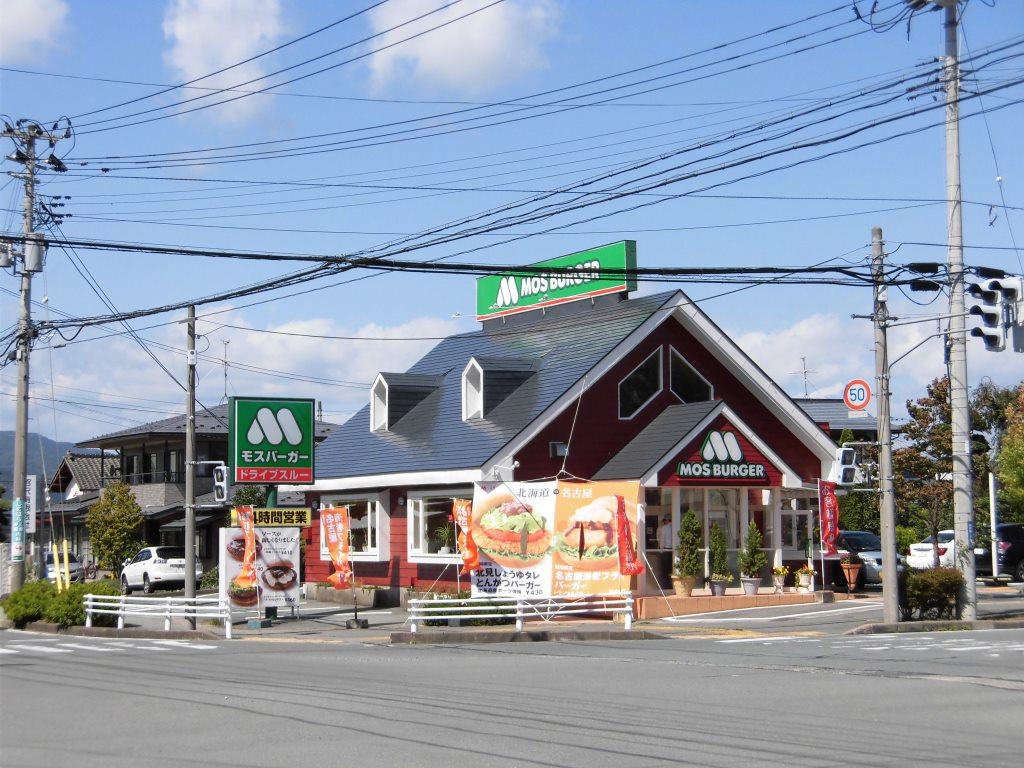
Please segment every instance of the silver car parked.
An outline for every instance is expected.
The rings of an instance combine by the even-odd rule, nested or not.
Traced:
[[[85,577],[84,570],[81,564],[73,553],[69,553],[68,558],[68,572],[71,583],[81,583],[85,581]],[[44,564],[46,576],[51,582],[55,582],[57,573],[55,565],[52,551],[45,554]],[[63,571],[63,555],[60,555],[58,567]]]

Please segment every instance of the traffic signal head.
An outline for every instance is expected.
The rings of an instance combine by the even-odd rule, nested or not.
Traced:
[[[858,469],[856,451],[852,448],[839,448],[835,454],[836,482],[840,485],[847,486],[854,485],[857,481]]]
[[[219,464],[213,468],[214,494],[214,501],[218,503],[226,503],[228,499],[228,481],[227,466],[223,464]]]
[[[981,338],[988,351],[1000,351],[1005,349],[1007,332],[1010,325],[1011,306],[1014,305],[1019,294],[1012,282],[1005,279],[991,279],[981,283],[971,284],[967,290],[968,294],[982,302],[970,307],[967,314],[980,318],[981,325],[970,330],[971,337]]]

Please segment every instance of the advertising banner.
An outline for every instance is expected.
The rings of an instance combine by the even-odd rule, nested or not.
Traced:
[[[453,499],[453,516],[458,528],[458,550],[461,554],[463,562],[460,574],[464,575],[469,574],[479,568],[479,553],[471,529],[472,501],[468,499]]]
[[[835,482],[822,481],[818,480],[821,542],[822,551],[825,556],[833,556],[837,554],[836,545],[839,528],[839,506],[835,491],[837,486]]]
[[[352,586],[353,573],[349,560],[349,551],[350,547],[349,536],[350,526],[349,509],[346,505],[338,508],[330,507],[321,510],[321,520],[329,554],[336,570],[328,576],[329,580],[337,590]]]
[[[293,607],[299,604],[299,569],[301,545],[301,528],[260,528],[250,525],[253,558],[251,570],[246,567],[247,533],[245,528],[220,528],[220,555],[219,560],[220,594],[228,598],[232,609],[258,609],[262,607]]]
[[[581,596],[629,591],[631,577],[644,570],[636,558],[636,534],[641,485],[637,481],[577,483],[551,481],[535,483],[500,482],[476,484],[470,530],[479,553],[480,566],[472,575],[473,595],[518,597]]]
[[[38,506],[38,475],[26,475],[25,495],[26,517],[26,534],[34,534],[37,528]]]

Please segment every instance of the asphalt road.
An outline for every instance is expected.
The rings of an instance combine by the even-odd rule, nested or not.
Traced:
[[[701,765],[706,766],[1019,766],[1024,740],[1024,630],[869,636],[793,635],[771,629],[766,634],[703,639],[430,647],[392,647],[354,642],[203,642],[66,638],[0,631],[0,741],[3,766],[231,766],[507,766],[580,767]]]

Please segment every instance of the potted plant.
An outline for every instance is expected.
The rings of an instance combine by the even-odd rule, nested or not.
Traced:
[[[452,550],[451,548],[455,540],[455,529],[454,524],[450,522],[446,522],[435,530],[434,534],[434,538],[438,545],[438,554],[450,554]]]
[[[799,591],[804,592],[809,591],[811,580],[814,574],[814,570],[806,564],[803,564],[796,572],[796,574]]]
[[[712,594],[716,596],[723,596],[727,585],[732,579],[728,563],[725,534],[716,522],[711,525],[709,548],[709,555],[711,575],[711,584]]]
[[[784,593],[785,581],[790,572],[789,566],[781,565],[779,566],[773,567],[772,572],[773,585],[774,585],[776,593]]]
[[[862,566],[857,555],[851,552],[847,552],[840,557],[840,564],[847,582],[847,588],[848,594],[852,592],[856,586],[858,577]]]
[[[761,549],[762,535],[755,522],[751,520],[748,525],[746,540],[743,548],[739,554],[738,561],[741,573],[741,581],[745,595],[756,595],[761,582],[761,572],[767,563],[767,557]]]
[[[703,565],[700,551],[702,534],[701,525],[695,514],[692,510],[688,510],[681,520],[678,535],[678,543],[676,549],[676,558],[675,571],[673,575],[673,586],[676,595],[689,597],[703,569]]]

